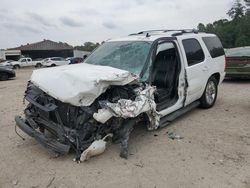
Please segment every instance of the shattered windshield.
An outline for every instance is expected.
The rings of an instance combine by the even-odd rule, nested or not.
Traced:
[[[151,42],[139,41],[118,41],[116,42],[107,42],[102,45],[97,49],[86,59],[85,63],[100,65],[110,66],[116,68],[126,70],[137,75],[139,75],[140,74],[145,63],[150,50],[151,45],[152,43]]]

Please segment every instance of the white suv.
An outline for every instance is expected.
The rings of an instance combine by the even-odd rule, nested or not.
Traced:
[[[88,151],[97,150],[89,153],[98,154],[106,148],[98,148],[102,138],[113,135],[113,141],[121,144],[121,150],[120,157],[128,158],[128,139],[134,125],[142,120],[149,130],[154,130],[165,126],[179,116],[196,107],[211,108],[217,99],[218,86],[224,78],[225,60],[223,48],[220,41],[216,35],[203,33],[193,30],[159,30],[157,31],[144,31],[124,37],[107,41],[98,48],[86,59],[84,63],[73,66],[61,67],[50,69],[34,70],[24,98],[30,103],[25,110],[25,120],[19,116],[15,118],[17,125],[25,132],[47,147],[59,153],[68,153],[71,148],[75,151],[77,160],[83,161],[89,158]],[[46,130],[53,134],[53,138],[45,137]]]
[[[67,65],[69,64],[69,61],[64,58],[60,57],[50,57],[52,58],[48,58],[44,59],[43,64],[42,62],[43,66],[50,67],[50,66],[52,67],[54,66]]]

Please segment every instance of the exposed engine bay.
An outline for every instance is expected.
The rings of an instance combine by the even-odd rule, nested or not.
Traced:
[[[79,161],[82,153],[86,150],[96,141],[100,140],[108,135],[112,134],[112,142],[116,143],[120,143],[121,149],[120,156],[124,158],[128,158],[128,144],[129,136],[135,125],[141,121],[146,121],[149,130],[157,129],[159,117],[156,111],[156,105],[154,101],[154,94],[155,88],[143,83],[128,84],[124,86],[111,86],[103,93],[89,106],[75,106],[68,103],[64,103],[54,98],[40,89],[31,82],[29,82],[25,94],[25,98],[29,103],[24,111],[25,115],[25,120],[20,117],[16,117],[17,125],[25,132],[36,139],[43,145],[60,154],[65,154],[73,150],[76,154],[76,160]]]

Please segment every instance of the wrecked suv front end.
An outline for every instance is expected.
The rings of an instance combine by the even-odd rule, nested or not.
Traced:
[[[123,87],[119,86],[115,86],[110,88],[96,99],[91,106],[74,106],[70,104],[64,103],[52,97],[34,85],[33,83],[29,82],[27,90],[25,94],[25,98],[29,103],[24,112],[25,114],[25,120],[18,116],[15,118],[17,125],[25,132],[36,139],[39,143],[56,152],[62,154],[66,154],[71,150],[75,151],[77,160],[81,154],[81,153],[89,147],[94,141],[102,138],[109,134],[114,134],[113,141],[121,144],[121,157],[127,158],[128,150],[128,143],[129,135],[132,130],[134,125],[139,121],[144,121],[146,115],[152,123],[147,125],[149,129],[154,128],[149,126],[156,126],[155,118],[156,114],[154,103],[151,97],[154,90],[154,88],[146,85],[127,85]]]
[[[147,121],[148,129],[152,130],[157,128],[159,124],[159,118],[154,100],[155,87],[149,85],[144,82],[139,81],[138,77],[128,71],[108,66],[98,65],[93,65],[85,63],[74,66],[64,66],[47,69],[42,69],[34,71],[28,84],[25,94],[25,98],[29,103],[24,111],[25,118],[18,116],[15,118],[17,126],[44,146],[58,153],[65,154],[71,150],[76,153],[76,159],[79,160],[82,153],[88,149],[94,142],[100,140],[108,135],[113,135],[112,141],[121,144],[121,157],[127,158],[128,154],[128,141],[130,132],[133,130],[134,125],[140,121]]]

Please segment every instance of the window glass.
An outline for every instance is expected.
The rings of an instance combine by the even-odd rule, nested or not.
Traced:
[[[61,59],[57,57],[55,58],[51,58],[51,60],[58,61],[62,60]]]
[[[126,70],[139,76],[141,72],[148,56],[151,46],[151,42],[137,41],[116,41],[114,42],[106,42],[99,47],[86,59],[85,63],[99,65],[109,66],[120,69],[125,70]]]
[[[250,57],[250,47],[239,47],[241,48],[237,48],[227,49],[226,52],[226,56],[229,57]]]
[[[184,41],[183,39],[183,44],[185,51],[189,67],[193,65],[201,62],[204,61],[205,55],[204,57],[204,53],[201,47],[199,42],[195,39],[185,39]]]
[[[164,42],[164,43],[159,44],[157,50],[157,54],[162,51],[165,51],[166,50],[175,48],[173,43],[168,42]]]
[[[212,58],[217,58],[215,57],[223,56],[225,53],[221,43],[218,37],[204,37],[202,38],[206,46],[209,51]]]

